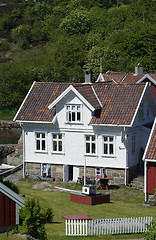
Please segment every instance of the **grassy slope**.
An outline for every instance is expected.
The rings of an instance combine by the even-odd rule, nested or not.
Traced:
[[[21,194],[24,194],[26,198],[34,197],[38,199],[42,207],[51,207],[53,210],[55,215],[53,224],[46,224],[46,231],[48,236],[48,240],[52,240],[56,239],[58,240],[65,239],[69,239],[69,237],[65,237],[65,222],[62,217],[64,215],[83,213],[87,214],[89,216],[93,219],[107,218],[126,217],[131,217],[148,216],[156,214],[156,207],[150,208],[141,206],[144,199],[144,194],[138,190],[134,190],[129,188],[121,187],[118,189],[114,189],[110,190],[111,198],[111,203],[93,206],[91,206],[70,202],[70,198],[69,193],[65,192],[59,192],[53,189],[50,191],[41,191],[37,189],[32,189],[32,183],[22,183],[18,184]],[[144,235],[140,234],[133,234],[129,235],[118,235],[114,236],[110,235],[89,237],[81,237],[81,239],[89,240],[90,238],[97,239],[117,239],[140,238]],[[0,239],[4,240],[6,235],[0,235]],[[69,187],[71,190],[72,186],[70,184],[62,187]],[[73,237],[70,239],[78,239],[77,237]],[[61,186],[63,185],[58,183],[57,186]]]

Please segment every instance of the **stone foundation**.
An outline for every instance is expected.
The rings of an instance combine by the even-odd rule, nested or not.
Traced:
[[[106,168],[106,175],[109,176],[113,176],[114,178],[114,179],[109,181],[110,184],[120,185],[124,185],[125,183],[125,169],[116,169]],[[41,176],[41,163],[25,163],[25,175],[28,176]],[[63,174],[64,172],[63,165],[51,164],[51,168],[50,170],[51,174],[51,178],[52,178],[63,181]],[[127,170],[127,184],[132,179],[134,175],[136,175],[138,168],[138,166],[135,166]],[[90,178],[91,182],[95,180],[95,168],[93,167],[86,167],[86,177]],[[84,175],[84,167],[79,167],[79,176],[81,179]]]
[[[26,162],[25,165],[25,175],[28,176],[32,176],[37,177],[37,176],[41,177],[41,170],[42,164],[40,163],[30,163]],[[63,178],[63,165],[55,165],[51,164],[51,178],[60,179],[62,182]]]
[[[41,176],[41,164],[39,163],[25,163],[25,175],[28,176]]]
[[[63,165],[53,165],[52,163],[51,168],[51,177],[54,177],[52,178],[63,180]]]

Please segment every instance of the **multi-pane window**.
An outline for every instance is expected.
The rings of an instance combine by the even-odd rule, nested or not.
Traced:
[[[81,105],[66,105],[66,118],[67,122],[81,122],[82,120],[82,116]]]
[[[114,136],[105,136],[103,137],[104,145],[104,155],[113,155],[115,154],[114,150],[115,152],[115,148],[114,144],[115,146]]]
[[[136,150],[136,136],[134,134],[132,137],[132,154],[134,154]]]
[[[36,150],[41,151],[46,151],[46,134],[44,133],[36,133]]]
[[[95,154],[96,152],[96,138],[93,134],[93,136],[86,136],[86,153],[89,154]]]
[[[62,134],[52,134],[53,144],[53,152],[62,152],[63,150],[63,138]]]

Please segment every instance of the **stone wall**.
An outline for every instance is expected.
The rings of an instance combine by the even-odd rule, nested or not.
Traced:
[[[25,163],[25,176],[41,176],[41,164],[39,163]]]
[[[51,177],[55,178],[56,180],[56,178],[62,180],[63,180],[63,165],[56,165],[52,164],[51,167]]]

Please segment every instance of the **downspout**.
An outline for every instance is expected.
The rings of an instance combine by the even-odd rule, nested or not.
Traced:
[[[145,159],[144,164],[144,187],[145,197],[145,201],[149,200],[148,199],[147,192],[147,162]]]
[[[25,178],[25,136],[24,127],[22,131],[23,137],[23,178]]]
[[[125,131],[126,132],[125,127],[124,126],[124,134],[125,132],[124,136],[124,141],[126,149],[126,157],[125,170],[125,187],[127,184],[127,172],[128,160],[128,156],[127,143],[128,139],[127,138]]]

